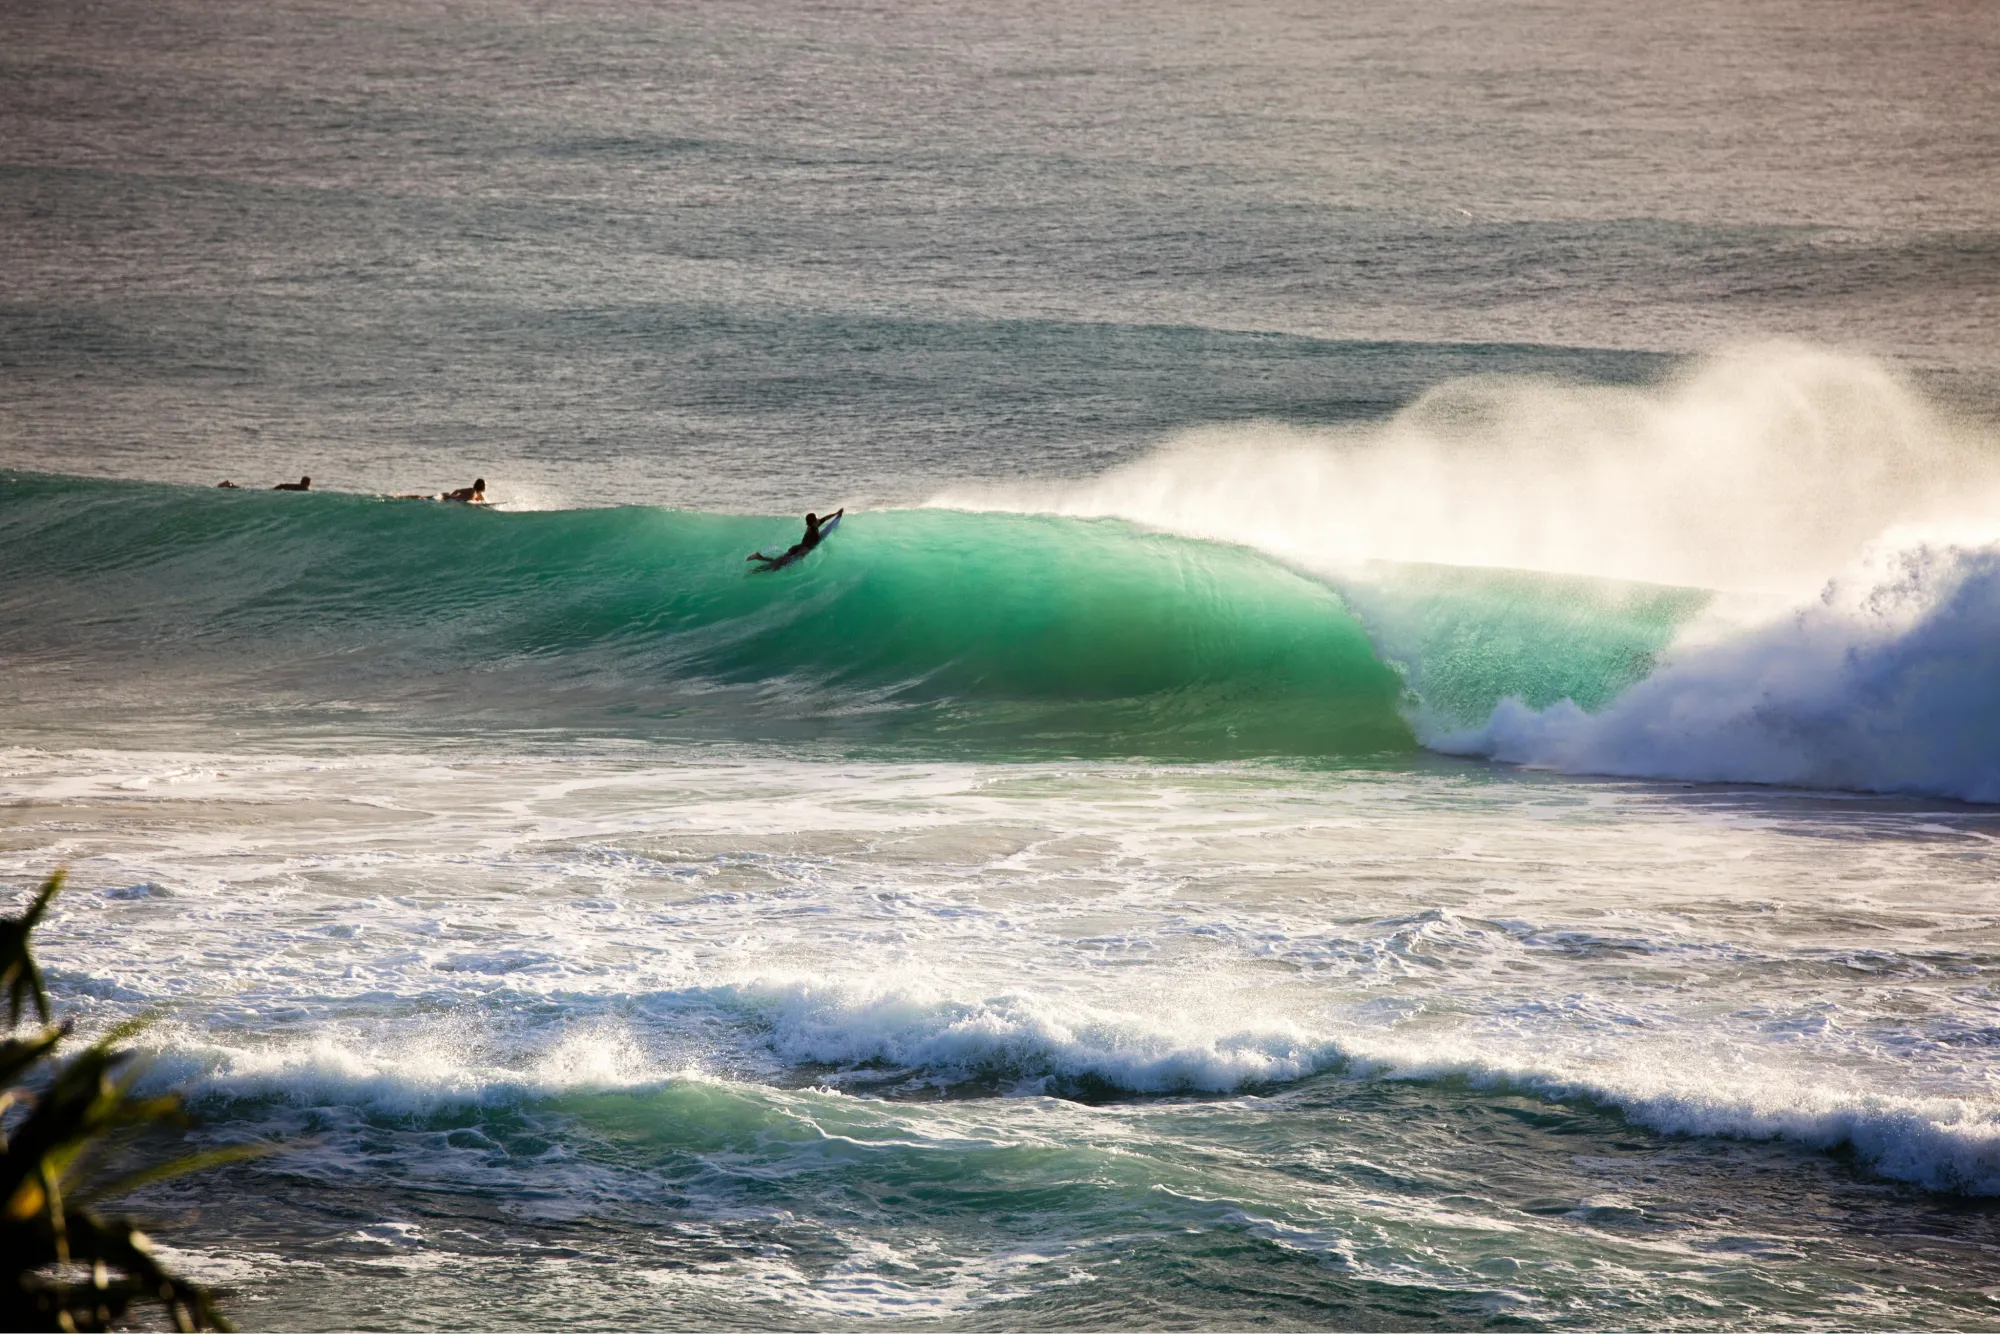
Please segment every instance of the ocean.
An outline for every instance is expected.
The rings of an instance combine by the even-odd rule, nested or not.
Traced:
[[[2000,102],[2000,24],[1979,4],[1893,3],[940,4],[19,0],[0,40],[0,886],[17,898],[59,865],[73,878],[37,941],[57,1006],[85,1033],[148,1014],[146,1086],[185,1094],[195,1146],[273,1140],[283,1152],[140,1192],[164,1254],[253,1329],[2000,1328]],[[840,531],[788,570],[746,564],[840,506]],[[482,479],[491,508],[390,499]]]

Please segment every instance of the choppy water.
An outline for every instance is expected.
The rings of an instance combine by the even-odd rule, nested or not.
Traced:
[[[291,1151],[149,1194],[179,1264],[220,1284],[244,1327],[2000,1326],[1996,802],[2000,797],[1999,121],[1986,94],[2000,33],[1977,7],[1416,8],[726,9],[373,5],[14,6],[0,70],[0,874],[19,888],[66,862],[75,878],[41,944],[59,1002],[87,1027],[158,1009],[152,1081],[189,1090],[204,1142],[270,1136]],[[793,511],[848,505],[840,532],[792,570],[750,575],[742,555],[795,537]],[[479,476],[502,504],[481,512],[380,498]],[[261,489],[309,471],[315,495]]]

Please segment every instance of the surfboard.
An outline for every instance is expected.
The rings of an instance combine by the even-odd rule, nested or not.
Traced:
[[[808,555],[818,544],[804,551],[788,551],[783,555],[761,564],[752,573],[774,570],[784,568]],[[836,515],[819,527],[820,542],[823,542],[840,524],[842,515]]]

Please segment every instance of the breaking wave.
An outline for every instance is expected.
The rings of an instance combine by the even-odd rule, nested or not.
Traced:
[[[1882,1176],[1945,1192],[2000,1195],[2000,1113],[1988,1100],[1875,1091],[1845,1072],[1783,1065],[1769,1053],[1697,1037],[1574,1049],[1544,1040],[1533,1050],[1498,1036],[1424,1035],[1252,1014],[1227,1019],[1111,1011],[1024,993],[968,999],[922,991],[774,978],[692,990],[672,1003],[753,1025],[761,1045],[787,1066],[820,1071],[819,1079],[877,1087],[914,1079],[937,1085],[977,1082],[1014,1093],[1141,1095],[1270,1093],[1313,1076],[1446,1084],[1616,1109],[1630,1123],[1664,1134],[1786,1141],[1817,1150],[1846,1150]],[[448,1024],[383,1050],[330,1036],[258,1049],[222,1047],[203,1039],[169,1053],[156,1070],[207,1101],[271,1100],[300,1107],[354,1107],[379,1116],[433,1119],[452,1106],[502,1106],[719,1079],[694,1063],[657,1060],[625,1029],[590,1025],[505,1059],[467,1049],[464,1035]]]
[[[1490,376],[1443,385],[1386,423],[1334,431],[1255,425],[1196,431],[1152,457],[1084,483],[961,491],[936,503],[1087,518],[1114,516],[1182,536],[1246,544],[1336,585],[1409,689],[1404,708],[1420,741],[1438,750],[1579,772],[1934,794],[1984,802],[2000,796],[2000,449],[1987,433],[1945,411],[1877,361],[1805,347],[1778,344],[1721,354],[1655,387],[1584,387]],[[1669,631],[1657,640],[1601,634],[1620,614]]]
[[[792,537],[792,520],[640,508],[502,514],[340,495],[274,495],[0,473],[0,647],[14,665],[15,717],[385,719],[863,744],[933,743],[989,755],[1368,756],[1432,749],[1584,772],[2000,798],[2000,450],[1873,361],[1776,346],[1724,355],[1650,388],[1605,388],[1486,377],[1442,386],[1384,424],[1318,432],[1259,425],[1202,432],[1095,480],[940,496],[930,509],[851,514],[837,537],[791,570],[752,575],[743,555]]]

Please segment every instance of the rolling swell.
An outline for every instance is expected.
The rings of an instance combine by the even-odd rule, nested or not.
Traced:
[[[778,574],[750,574],[744,553],[793,539],[797,521],[636,508],[508,514],[338,496],[273,496],[13,475],[0,488],[0,557],[16,574],[4,595],[7,652],[35,678],[29,701],[62,708],[81,690],[150,711],[361,706],[473,715],[518,726],[657,725],[738,736],[986,738],[1011,748],[1180,754],[1349,753],[1408,748],[1412,739],[1396,708],[1400,685],[1332,591],[1242,550],[1143,534],[1122,523],[912,512],[856,515],[810,560]]]
[[[0,479],[0,558],[16,575],[0,598],[5,649],[23,676],[28,709],[125,708],[155,716],[277,713],[288,719],[334,717],[346,710],[517,727],[587,727],[846,742],[947,740],[1012,752],[1161,756],[1358,755],[1411,750],[1417,691],[1433,687],[1457,716],[1480,717],[1501,699],[1598,698],[1641,676],[1681,613],[1666,603],[1618,611],[1573,581],[1407,570],[1343,592],[1244,548],[1146,532],[1122,521],[930,510],[855,514],[827,546],[790,571],[750,573],[743,554],[792,540],[797,521],[645,508],[499,513],[344,495],[285,496],[15,474]]]

